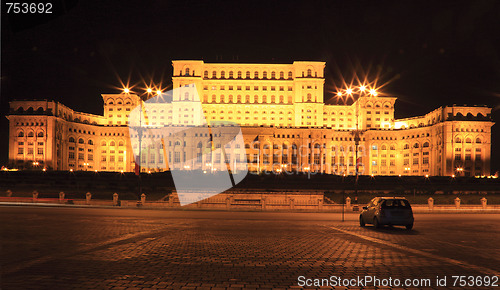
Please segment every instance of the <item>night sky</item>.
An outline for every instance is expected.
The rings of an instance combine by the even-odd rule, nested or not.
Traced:
[[[380,90],[385,94],[396,96],[396,118],[420,115],[444,105],[459,104],[479,105],[484,104],[493,108],[494,122],[500,122],[500,1],[245,1],[54,1],[53,15],[20,15],[6,14],[7,6],[2,2],[1,109],[1,124],[2,136],[6,136],[8,122],[4,116],[8,111],[8,101],[15,99],[49,99],[59,101],[75,110],[97,114],[103,114],[102,93],[117,93],[121,80],[145,86],[143,82],[167,85],[171,82],[172,59],[202,59],[208,62],[290,63],[296,60],[315,60],[326,61],[325,99],[327,103],[336,103],[335,94],[336,87],[341,87],[343,80],[349,83],[356,77],[370,80],[379,79],[379,84],[387,84]],[[500,170],[500,129],[498,124],[493,127],[492,171]],[[2,138],[0,145],[0,163],[7,163],[7,138]]]

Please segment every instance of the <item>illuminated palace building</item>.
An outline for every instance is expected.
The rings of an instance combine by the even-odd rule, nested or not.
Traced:
[[[196,118],[193,105],[201,102],[200,117],[208,122],[227,121],[240,124],[246,147],[232,148],[229,162],[248,165],[249,171],[305,171],[352,175],[356,173],[356,162],[359,174],[390,175],[454,175],[477,176],[490,174],[491,122],[491,109],[483,106],[459,106],[441,107],[423,116],[394,120],[394,104],[397,98],[384,96],[368,86],[345,89],[337,94],[345,96],[352,94],[355,101],[350,105],[325,105],[324,100],[324,62],[296,61],[291,64],[264,64],[209,63],[190,61],[173,61],[173,96],[169,102],[154,104],[148,110],[148,126],[157,128],[188,123],[184,117]],[[103,94],[104,116],[77,112],[57,102],[44,100],[10,101],[9,159],[13,167],[61,170],[134,171],[135,165],[132,142],[129,137],[128,116],[140,103],[140,98],[132,88],[119,94]],[[225,169],[224,157],[196,154],[198,147],[207,148],[200,140],[202,134],[194,133],[173,136],[162,136],[164,146],[147,145],[142,151],[141,165],[143,171],[166,170],[165,153],[171,158],[193,161],[189,169]],[[197,94],[181,93],[187,87],[196,88]],[[141,93],[143,99],[154,98],[154,94]],[[225,144],[212,144],[209,148],[219,148]]]

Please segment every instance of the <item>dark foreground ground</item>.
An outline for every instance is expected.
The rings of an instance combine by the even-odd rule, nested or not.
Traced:
[[[452,288],[456,275],[474,276],[475,282],[462,288],[475,289],[478,282],[500,273],[500,215],[472,214],[434,214],[416,215],[415,229],[409,232],[399,227],[376,230],[371,227],[359,228],[355,214],[346,215],[347,222],[340,222],[341,214],[315,213],[215,212],[66,208],[0,207],[1,261],[0,289],[123,289],[160,288],[210,289],[225,288],[284,288],[297,287],[301,276],[305,279],[339,277],[343,279],[355,279],[359,276],[375,276],[380,279],[412,279],[413,283],[425,283],[422,279],[429,279],[431,288],[443,289]],[[436,276],[446,279],[447,286],[437,287]],[[427,287],[400,287],[393,287],[414,289]]]

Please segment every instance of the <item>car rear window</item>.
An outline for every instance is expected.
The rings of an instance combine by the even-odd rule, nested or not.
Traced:
[[[387,199],[389,200],[384,200],[383,204],[382,202],[382,207],[385,208],[411,208],[409,203],[407,200],[401,199]]]

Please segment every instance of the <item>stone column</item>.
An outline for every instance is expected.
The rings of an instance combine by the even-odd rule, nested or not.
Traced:
[[[33,202],[36,203],[38,198],[39,193],[35,190],[32,194],[33,194]]]
[[[118,201],[119,195],[116,193],[114,193],[113,196],[113,206],[118,206]]]
[[[90,203],[92,194],[89,192],[87,192],[86,195],[86,204],[89,205]]]
[[[460,209],[460,205],[461,201],[459,197],[456,197],[454,200],[456,209]]]
[[[486,209],[487,207],[487,199],[484,197],[480,199],[481,203],[483,209]]]
[[[428,197],[428,204],[429,210],[433,210],[434,206],[434,200],[431,196],[429,199]]]
[[[349,197],[347,197],[345,201],[345,205],[347,209],[350,209],[351,207],[351,198]]]

